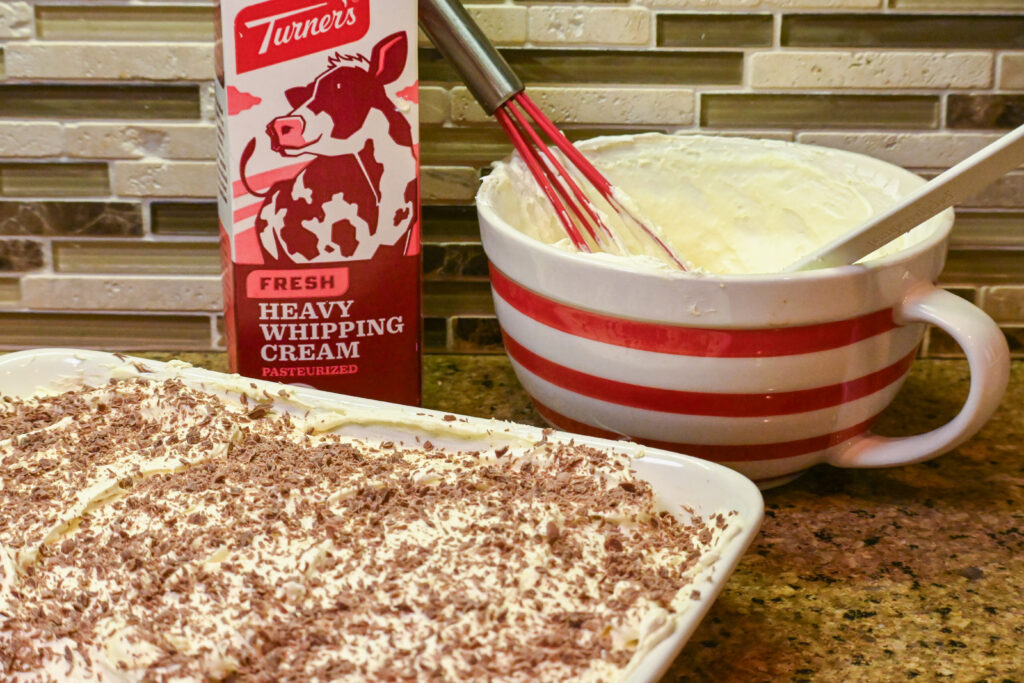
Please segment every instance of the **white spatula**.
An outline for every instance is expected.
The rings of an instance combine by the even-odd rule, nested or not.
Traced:
[[[969,198],[1003,175],[1024,162],[1024,124],[934,178],[890,209],[802,258],[783,270],[789,272],[852,264],[950,206]]]

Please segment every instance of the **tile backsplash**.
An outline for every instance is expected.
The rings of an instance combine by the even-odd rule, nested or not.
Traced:
[[[215,193],[213,101],[213,9],[210,0],[114,1],[44,0],[0,3],[0,349],[53,344],[114,349],[223,349]],[[615,132],[692,131],[786,139],[868,153],[931,177],[1024,121],[1024,2],[1017,0],[491,0],[465,4],[526,83],[532,96],[573,140]],[[512,149],[500,129],[486,117],[439,54],[421,36],[420,53],[423,182],[425,343],[428,352],[488,352],[501,350],[472,201],[481,173]],[[1024,358],[1024,169],[1018,169],[959,208],[942,285],[987,310],[1005,330],[1014,355]],[[939,357],[961,355],[951,338],[931,330],[921,354]]]

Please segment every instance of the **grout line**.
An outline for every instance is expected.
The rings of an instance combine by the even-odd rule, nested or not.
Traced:
[[[210,331],[210,349],[222,348],[218,343],[219,332],[217,323],[218,321],[216,314],[209,315]]]

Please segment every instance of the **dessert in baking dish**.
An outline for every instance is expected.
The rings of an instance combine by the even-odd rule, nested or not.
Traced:
[[[460,451],[435,447],[426,437],[414,445],[347,436],[330,414],[290,414],[276,410],[273,396],[253,390],[206,392],[178,379],[128,372],[102,386],[78,386],[61,393],[0,400],[0,673],[7,680],[616,680],[673,628],[673,617],[700,595],[692,579],[738,522],[727,514],[704,519],[678,511],[679,518],[658,507],[649,485],[632,473],[628,457],[570,443],[543,441]]]

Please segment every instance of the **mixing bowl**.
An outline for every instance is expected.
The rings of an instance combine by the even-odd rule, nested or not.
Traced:
[[[1002,332],[980,309],[933,284],[943,267],[954,214],[949,209],[912,231],[896,251],[854,265],[796,273],[765,272],[721,274],[656,267],[647,259],[582,253],[544,241],[543,212],[514,181],[514,168],[500,162],[476,195],[482,239],[489,260],[496,313],[515,373],[542,415],[559,429],[596,436],[626,438],[729,465],[766,487],[783,483],[819,462],[852,467],[881,467],[920,461],[948,451],[974,434],[997,407],[1008,379],[1008,350]],[[678,182],[689,199],[677,211],[709,212],[719,193],[735,193],[734,179],[759,172],[773,154],[787,155],[820,170],[821,178],[844,179],[881,204],[907,193],[925,181],[911,172],[867,156],[792,143],[697,136],[640,136],[587,141],[583,146],[616,185],[639,194],[656,184],[662,196]],[[894,440],[871,433],[870,426],[898,392],[917,353],[927,322],[945,330],[964,348],[973,378],[964,408],[951,422],[929,433]],[[770,191],[758,200],[763,215],[796,211],[800,216],[774,224],[762,250],[770,257],[789,236],[786,226],[813,220],[820,210],[813,187],[802,188],[783,178],[775,198]],[[720,178],[704,177],[696,191],[683,163],[672,168],[672,178],[655,162],[660,142],[680,147],[696,162],[720,150],[732,159]],[[602,166],[602,152],[624,159],[639,144],[645,160],[617,169]],[[758,214],[746,211],[744,230],[757,229]],[[803,193],[799,206],[772,206],[769,202],[791,203]],[[671,197],[665,207],[653,207],[664,216],[673,210]]]

